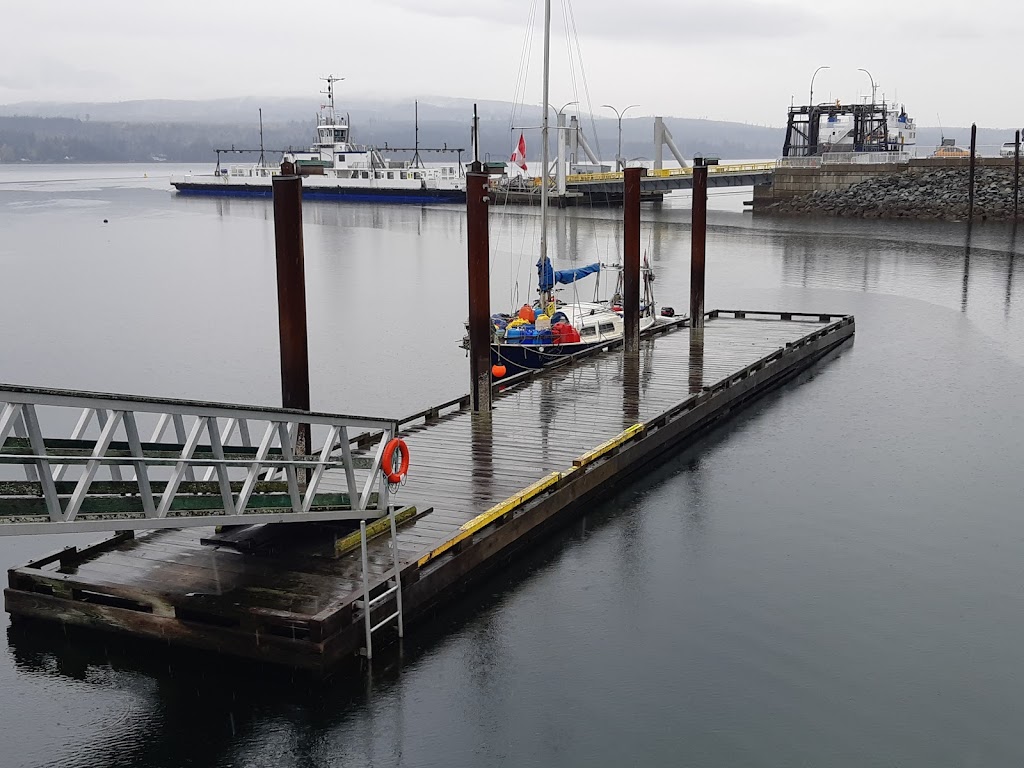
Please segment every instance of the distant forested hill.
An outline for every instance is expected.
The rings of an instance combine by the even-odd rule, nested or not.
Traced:
[[[258,108],[255,100],[225,100],[209,102],[149,101],[102,104],[62,104],[30,103],[0,106],[0,162],[124,162],[149,161],[156,156],[173,162],[213,161],[215,147],[259,147]],[[679,118],[665,118],[683,154],[708,153],[734,159],[775,157],[782,147],[781,129],[737,123]],[[345,109],[351,114],[354,139],[361,143],[411,147],[414,141],[413,104],[368,101],[345,104]],[[304,147],[311,143],[315,105],[297,99],[262,100],[264,120],[264,146],[273,150]],[[420,146],[469,147],[472,102],[466,99],[419,104]],[[482,153],[504,160],[519,132],[510,126],[511,104],[500,102],[480,102]],[[628,158],[653,159],[653,119],[647,116],[623,120],[623,155]],[[613,119],[582,117],[588,140],[607,161],[615,158],[618,126]],[[517,123],[535,126],[539,123],[539,108],[527,107],[517,117]],[[539,156],[537,130],[526,130],[529,158]]]
[[[269,149],[303,148],[310,144],[317,102],[298,98],[239,98],[204,101],[149,100],[103,103],[69,103],[29,102],[0,106],[0,162],[36,161],[116,162],[149,161],[155,156],[181,162],[212,161],[214,147],[259,147],[258,115],[261,108],[265,125],[265,146]],[[725,159],[772,158],[781,154],[784,129],[731,122],[668,117],[664,118],[685,156],[701,153],[717,155]],[[354,139],[361,143],[410,147],[415,139],[412,101],[357,99],[344,101],[340,107],[351,114]],[[468,147],[473,100],[432,98],[419,103],[420,146]],[[510,125],[513,104],[497,101],[478,101],[483,153],[504,160],[510,153],[519,130]],[[623,155],[627,158],[653,159],[653,118],[633,116],[623,121]],[[588,140],[605,160],[613,160],[616,151],[617,123],[612,118],[582,116],[581,120]],[[989,146],[1012,140],[1012,132],[979,127],[978,144]],[[516,125],[537,126],[541,117],[538,106],[526,106],[517,113]],[[917,140],[921,148],[939,143],[940,130],[921,126]],[[538,131],[525,130],[530,161],[540,155]],[[947,127],[943,134],[966,146],[970,131],[963,127]]]
[[[235,145],[239,147],[259,147],[259,130],[248,126],[175,123],[141,123],[88,121],[71,118],[0,117],[0,162],[142,162],[158,158],[173,162],[210,161],[214,156],[213,148]],[[307,143],[305,125],[268,126],[265,131],[265,142],[268,147],[300,146]]]

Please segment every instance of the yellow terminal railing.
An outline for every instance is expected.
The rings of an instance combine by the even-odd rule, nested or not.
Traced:
[[[710,174],[759,173],[773,171],[777,165],[774,161],[764,162],[721,165],[713,165],[707,167]],[[596,182],[614,182],[623,180],[623,172],[607,172],[605,173],[577,174],[567,176],[566,181],[569,185]],[[693,171],[692,167],[654,170],[647,169],[646,178],[664,178],[692,176]],[[540,186],[541,182],[540,177],[533,177],[532,182],[533,186]]]

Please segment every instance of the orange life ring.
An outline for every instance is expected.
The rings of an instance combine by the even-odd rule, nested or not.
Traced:
[[[382,458],[382,468],[386,476],[389,483],[394,484],[401,483],[407,475],[410,463],[410,457],[409,450],[404,440],[397,438],[393,438],[386,446]],[[401,457],[400,466],[398,472],[394,472],[393,458],[396,450],[399,451]]]

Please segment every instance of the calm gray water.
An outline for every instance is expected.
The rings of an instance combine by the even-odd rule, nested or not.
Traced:
[[[6,722],[0,766],[608,766],[681,764],[735,766],[1004,766],[1024,761],[1019,726],[1024,706],[1024,522],[1021,511],[1024,446],[1024,265],[1015,231],[1006,226],[939,224],[763,220],[741,212],[743,193],[713,197],[708,250],[708,307],[855,312],[857,342],[685,453],[677,454],[603,503],[530,559],[520,562],[406,641],[403,659],[363,680],[315,684],[301,677],[92,636],[8,632],[0,664],[0,707]],[[279,400],[272,225],[269,202],[175,198],[164,187],[166,167],[24,167],[0,168],[0,381],[273,404]],[[466,310],[462,210],[307,204],[305,233],[314,408],[398,416],[466,391],[466,362],[457,344]],[[644,214],[643,242],[657,268],[660,303],[687,306],[689,204],[685,195]],[[509,306],[515,274],[526,276],[538,225],[534,212],[494,213],[493,304]],[[607,258],[618,250],[616,211],[561,212],[552,237],[559,260]],[[0,540],[0,566],[10,567],[83,536]]]

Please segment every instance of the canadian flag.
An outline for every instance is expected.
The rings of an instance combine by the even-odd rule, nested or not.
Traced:
[[[511,156],[510,161],[514,164],[519,166],[524,172],[527,171],[526,152],[526,145],[524,136],[521,132],[518,144]]]

